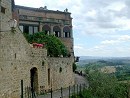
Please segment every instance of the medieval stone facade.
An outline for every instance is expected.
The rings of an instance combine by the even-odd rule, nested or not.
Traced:
[[[23,6],[19,6],[17,5],[15,6],[14,7],[14,11],[13,15],[16,20],[17,18],[17,20],[19,24],[19,28],[20,28],[22,32],[32,34],[43,31],[47,34],[50,35],[48,34],[55,35],[57,38],[58,36],[60,40],[65,44],[69,51],[70,51],[71,55],[73,55],[73,43],[72,26],[72,22],[71,13],[68,12],[68,9],[65,9],[64,12],[60,11],[56,10],[58,11],[48,10],[46,6],[44,7],[36,8],[32,8]]]
[[[25,33],[35,33],[35,31],[40,31],[44,30],[45,32],[51,34],[52,30],[55,35],[55,36],[60,37],[70,50],[70,52],[73,52],[73,47],[72,28],[70,13],[66,12],[50,11],[46,13],[47,17],[57,19],[61,19],[66,16],[67,19],[69,20],[70,24],[66,25],[61,22],[58,23],[54,22],[46,22],[37,20],[33,20],[33,18],[39,17],[43,17],[45,13],[46,12],[42,12],[44,8],[41,8],[41,10],[36,11],[36,9],[23,7],[19,6],[15,6],[15,10],[12,18],[12,11],[13,11],[12,7],[14,7],[13,2],[13,0],[0,0],[0,98],[20,98],[20,81],[23,80],[24,84],[24,89],[28,86],[33,87],[36,92],[38,93],[42,93],[47,91],[51,88],[54,90],[58,89],[61,87],[67,87],[74,84],[74,79],[72,69],[72,65],[74,61],[74,56],[61,58],[59,57],[56,58],[47,56],[47,51],[46,49],[42,49],[30,47],[30,45],[26,40],[23,35],[21,31],[26,31],[30,30],[31,31]],[[8,24],[8,21],[13,18],[14,16],[18,21],[19,25],[14,33],[10,31],[10,28]],[[24,15],[28,17],[24,20],[22,15]],[[26,26],[26,24],[28,26],[28,30]],[[25,89],[24,90],[25,93]]]

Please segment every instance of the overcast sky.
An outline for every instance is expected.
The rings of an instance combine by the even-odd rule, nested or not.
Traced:
[[[43,7],[46,5],[48,9],[53,10],[59,10],[64,11],[64,9],[68,8],[68,11],[72,13],[73,21],[73,29],[74,41],[74,45],[75,55],[78,56],[92,56],[119,57],[117,56],[126,57],[130,57],[130,0],[15,0],[16,5],[21,5],[31,7]]]

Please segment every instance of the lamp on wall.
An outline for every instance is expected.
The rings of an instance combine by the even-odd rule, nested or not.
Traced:
[[[14,19],[10,19],[8,22],[11,29],[11,33],[12,31],[14,34],[15,29],[17,26],[17,21]]]
[[[17,21],[14,19],[10,19],[8,22],[10,29],[11,27],[11,32],[13,32],[14,34],[15,29],[17,26]],[[5,31],[0,31],[1,32],[5,32],[10,30],[3,30]]]

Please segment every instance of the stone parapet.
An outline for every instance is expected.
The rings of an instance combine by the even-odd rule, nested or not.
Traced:
[[[40,57],[46,57],[47,55],[47,51],[44,47],[44,49],[36,48],[31,48],[32,52],[31,56],[33,57],[37,57],[35,56]]]

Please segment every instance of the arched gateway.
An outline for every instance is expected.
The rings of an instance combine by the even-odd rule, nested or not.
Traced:
[[[31,87],[34,92],[38,93],[38,71],[36,67],[34,67],[30,70],[31,82]]]

